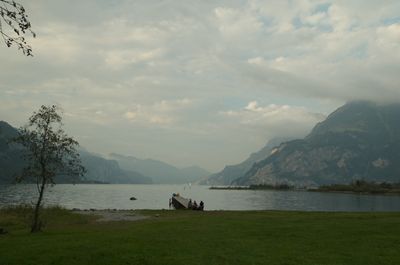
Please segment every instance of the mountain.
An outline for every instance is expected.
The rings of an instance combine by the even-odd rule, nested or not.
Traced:
[[[281,143],[290,139],[291,138],[273,138],[259,151],[251,154],[246,160],[241,163],[234,165],[229,165],[225,167],[222,171],[211,175],[208,178],[201,181],[200,184],[207,185],[230,185],[234,180],[239,178],[243,176],[249,170],[250,170],[253,164],[269,156],[274,147],[278,146]]]
[[[17,136],[18,135],[17,130],[7,123],[3,121],[0,121],[0,183],[10,183],[14,181],[13,175],[19,173],[24,166],[24,162],[21,157],[21,148],[17,145],[13,144],[9,144],[9,140]]]
[[[151,177],[154,183],[161,184],[179,184],[191,182],[194,182],[205,176],[211,174],[205,170],[195,166],[190,167],[182,169],[173,166],[161,161],[150,159],[141,159],[131,156],[126,156],[118,154],[113,153],[108,156],[112,159],[117,160],[121,167],[125,170],[132,170],[140,173],[146,176]]]
[[[329,115],[325,121],[317,124],[306,138],[286,142],[277,147],[269,157],[254,164],[250,170],[243,176],[234,181],[236,185],[289,183],[295,185],[316,185],[338,183],[347,183],[357,179],[363,179],[368,181],[389,182],[400,182],[400,104],[380,105],[371,102],[359,101],[346,104]]]
[[[210,172],[198,166],[192,166],[188,167],[182,168],[179,170],[192,181],[189,182],[193,182],[205,177],[211,174]]]
[[[116,161],[108,160],[96,155],[90,153],[83,149],[80,149],[79,152],[81,156],[83,166],[88,170],[83,179],[75,177],[63,176],[56,176],[56,183],[69,183],[92,182],[92,181],[110,183],[140,183],[145,184],[152,183],[151,179],[133,171],[128,171],[121,169]],[[18,135],[18,131],[6,122],[0,120],[0,183],[13,183],[15,180],[15,175],[22,171],[25,163],[21,157],[22,157],[24,150],[21,146],[14,144],[8,144],[10,140]]]
[[[103,158],[100,156],[92,154],[86,151],[80,150],[81,159],[83,164],[87,170],[87,172],[85,175],[85,180],[102,182],[116,184],[152,184],[152,179],[134,171],[124,170],[120,167],[117,161]]]

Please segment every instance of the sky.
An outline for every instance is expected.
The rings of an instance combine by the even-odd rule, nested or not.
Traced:
[[[33,49],[34,57],[25,57],[15,48],[8,48],[0,42],[0,118],[18,127],[26,123],[29,116],[43,104],[58,104],[63,110],[65,129],[84,147],[93,152],[106,155],[112,152],[144,158],[158,159],[180,167],[197,165],[214,172],[220,170],[226,165],[240,162],[265,145],[273,137],[303,137],[332,111],[351,100],[372,100],[380,102],[400,102],[400,0],[344,0],[332,1],[314,0],[238,1],[232,0],[218,1],[140,0],[135,1],[99,0],[18,0],[26,9],[37,37],[27,39]]]

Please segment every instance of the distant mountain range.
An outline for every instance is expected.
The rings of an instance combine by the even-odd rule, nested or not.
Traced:
[[[121,168],[117,161],[113,160],[106,159],[100,156],[95,155],[86,151],[80,150],[81,159],[83,164],[87,170],[87,172],[85,176],[85,180],[91,181],[95,181],[107,183],[120,184],[150,184],[154,183],[152,179],[139,173],[135,171],[129,170],[125,170]]]
[[[338,183],[348,183],[354,180],[362,179],[367,181],[388,182],[400,182],[400,104],[380,105],[369,102],[360,101],[346,104],[328,116],[326,120],[317,124],[308,136],[303,139],[284,142],[274,149],[268,157],[256,163],[244,174],[231,183],[237,185],[286,183],[294,185],[314,185]]]
[[[56,183],[85,183],[89,182],[104,183],[124,183],[147,184],[152,183],[152,179],[144,176],[139,173],[121,169],[116,161],[105,159],[99,156],[90,153],[84,149],[80,149],[79,152],[81,156],[82,163],[87,170],[87,172],[84,178],[71,177],[67,176],[56,176]],[[15,175],[20,173],[25,164],[22,158],[24,151],[25,150],[18,145],[14,144],[9,144],[8,141],[18,135],[18,131],[6,122],[0,120],[0,183],[11,183],[15,182]]]
[[[221,172],[211,175],[205,170],[195,166],[181,169],[157,160],[137,158],[113,153],[106,158],[81,150],[82,161],[88,171],[84,179],[70,179],[60,176],[58,183],[82,182],[89,181],[112,183],[157,183],[164,184],[197,182],[209,185],[241,185],[264,184],[279,184],[283,183],[299,186],[307,186],[338,183],[349,183],[354,180],[361,180],[383,182],[400,182],[400,104],[381,105],[363,101],[349,103],[339,108],[327,117],[325,121],[318,123],[304,139],[291,140],[283,138],[277,138],[272,140],[263,148],[238,165],[226,166]],[[24,162],[20,157],[24,150],[17,145],[7,143],[9,139],[17,135],[17,130],[5,122],[0,122],[0,183],[9,183],[13,181],[12,176],[22,168]]]
[[[176,183],[176,184],[196,182],[196,181],[209,175],[209,172],[199,167],[195,166],[180,169],[176,167],[161,161],[150,159],[141,159],[131,156],[126,156],[118,154],[112,153],[108,157],[112,159],[117,161],[123,170],[133,170],[138,172],[146,176],[151,177],[154,183],[167,184],[171,184]]]
[[[259,151],[251,154],[246,160],[241,163],[234,165],[229,165],[225,167],[222,171],[211,175],[207,178],[201,181],[200,180],[200,184],[205,185],[229,185],[235,180],[241,177],[252,168],[255,163],[268,157],[273,149],[278,146],[283,142],[290,140],[290,138],[273,138]]]
[[[163,183],[175,184],[193,182],[202,177],[209,175],[210,173],[196,166],[180,169],[160,161],[148,159],[139,159],[131,157],[114,154],[110,155],[111,160],[89,152],[82,148],[79,151],[81,157],[83,166],[86,168],[87,172],[83,178],[73,178],[66,176],[57,176],[56,183],[93,183],[132,184],[140,184]],[[11,183],[15,182],[15,175],[21,171],[25,163],[22,158],[24,149],[15,144],[9,144],[8,141],[18,135],[18,131],[6,122],[0,120],[0,183]]]

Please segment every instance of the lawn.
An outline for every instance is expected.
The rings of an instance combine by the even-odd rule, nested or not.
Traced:
[[[118,222],[98,223],[93,216],[79,215],[60,208],[47,209],[44,215],[46,226],[44,232],[36,234],[29,234],[29,209],[20,208],[8,210],[0,210],[0,226],[10,232],[5,235],[0,235],[0,265],[49,264],[105,264],[109,265],[128,264],[169,264],[173,265],[182,264],[219,264],[271,264],[333,264],[358,264],[363,265],[400,264],[400,213],[327,213],[263,211],[230,212],[224,211],[206,212],[184,211],[140,211],[141,214],[152,216],[148,219],[132,222]]]

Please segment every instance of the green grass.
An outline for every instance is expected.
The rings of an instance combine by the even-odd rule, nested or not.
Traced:
[[[0,210],[0,226],[8,230],[9,234],[0,236],[0,265],[47,264],[105,264],[109,265],[126,264],[186,264],[219,264],[288,264],[336,264],[360,264],[365,265],[400,264],[400,213],[321,213],[264,211],[260,212],[208,212],[186,211],[140,211],[143,215],[153,216],[145,221],[96,223],[93,217],[78,215],[59,208],[46,209],[44,216],[47,221],[45,231],[37,234],[29,234],[29,208]]]

